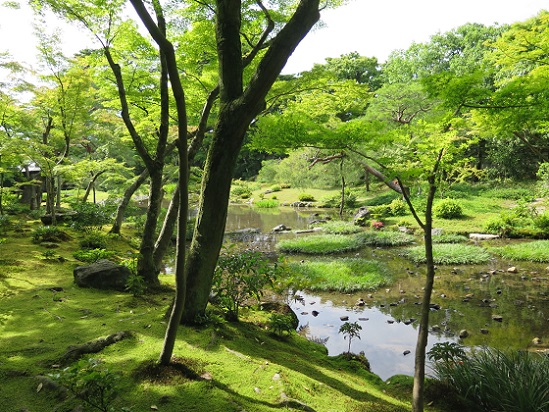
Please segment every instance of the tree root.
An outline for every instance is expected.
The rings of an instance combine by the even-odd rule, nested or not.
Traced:
[[[128,331],[120,331],[103,338],[99,338],[93,341],[88,342],[78,346],[69,346],[67,352],[60,358],[59,363],[62,364],[68,364],[78,359],[85,354],[98,353],[106,347],[125,339],[133,336],[132,332]]]

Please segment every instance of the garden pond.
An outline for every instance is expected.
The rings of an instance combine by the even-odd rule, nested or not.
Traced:
[[[428,349],[438,342],[458,342],[468,347],[489,346],[505,349],[547,349],[549,341],[549,272],[546,264],[523,262],[510,262],[495,258],[483,265],[438,266],[432,301]],[[336,355],[347,351],[349,343],[338,330],[345,321],[356,322],[361,326],[360,337],[351,340],[351,351],[357,353],[363,352],[370,362],[372,371],[384,380],[396,374],[412,375],[418,323],[425,269],[402,257],[402,248],[378,248],[366,247],[351,256],[381,261],[393,278],[392,283],[378,290],[350,294],[301,291],[293,298],[288,298],[288,302],[300,320],[299,333],[326,346],[330,355]],[[311,223],[330,213],[323,210],[284,208],[270,209],[255,209],[246,205],[232,205],[229,209],[226,231],[229,242],[242,242],[248,246],[272,252],[280,239],[306,235]],[[492,240],[483,245],[501,245],[511,240]],[[304,260],[315,258],[307,255],[292,255],[290,259]],[[281,224],[292,230],[277,232],[272,230]]]

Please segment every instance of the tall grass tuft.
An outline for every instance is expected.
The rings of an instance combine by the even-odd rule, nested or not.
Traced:
[[[395,231],[366,231],[356,236],[360,239],[360,240],[363,245],[368,246],[402,246],[412,244],[415,240],[414,236],[406,233]]]
[[[372,290],[384,286],[389,282],[390,278],[385,267],[378,262],[356,258],[342,258],[344,259],[324,260],[316,259],[312,261],[296,262],[289,264],[290,272],[298,284],[311,291],[337,291],[343,293],[350,293],[362,290]]]
[[[436,361],[432,368],[437,379],[441,381],[446,387],[470,404],[471,408],[483,410],[513,412],[543,412],[549,410],[549,357],[545,355],[523,351],[512,351],[506,352],[495,349],[489,348],[473,352],[470,356],[458,362],[449,359]]]
[[[341,221],[331,221],[322,225],[323,230],[327,233],[332,234],[344,234],[342,235],[351,234],[355,234],[363,231],[363,228],[352,223],[353,222]]]
[[[549,240],[541,240],[537,241],[519,243],[491,249],[494,253],[498,254],[505,259],[538,262],[549,262]]]
[[[443,265],[476,264],[485,263],[491,259],[491,255],[488,251],[481,247],[469,245],[455,244],[433,244],[433,253],[434,263]],[[406,249],[406,256],[415,263],[425,263],[426,259],[424,246],[417,246]]]
[[[361,246],[360,240],[355,236],[349,236],[330,234],[324,235],[316,235],[283,240],[278,243],[276,247],[280,251],[286,253],[317,254],[321,255],[343,253],[358,250]]]

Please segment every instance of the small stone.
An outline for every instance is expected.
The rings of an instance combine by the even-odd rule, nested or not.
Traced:
[[[404,357],[405,356],[411,353],[411,351],[409,350],[405,350],[403,353]]]
[[[389,324],[392,324],[396,321],[392,320],[387,320],[388,325]]]
[[[518,271],[518,269],[516,267],[512,266],[513,267],[509,267],[507,270],[507,272],[512,273],[517,273]]]
[[[261,391],[258,387],[254,387],[254,391],[259,394],[260,392],[261,394]]]
[[[281,377],[279,373],[275,373],[272,378],[273,381],[277,381],[281,379]]]
[[[542,342],[541,338],[537,337],[533,339],[532,342],[534,345],[538,345],[542,344]]]
[[[503,316],[499,315],[492,315],[492,320],[499,322],[502,322],[503,320]]]
[[[365,306],[365,302],[361,297],[360,300],[359,298],[355,304],[357,306]]]
[[[489,333],[489,330],[487,329],[482,328],[484,329],[480,329],[481,334],[485,334],[485,335]]]
[[[314,310],[310,313],[315,317],[317,317],[319,314],[319,312],[315,310]]]
[[[342,321],[347,321],[349,320],[349,316],[341,316],[340,319]]]
[[[459,332],[459,338],[464,339],[468,337],[469,336],[469,332],[465,329],[464,329]]]
[[[362,317],[357,319],[360,321],[368,321],[369,319],[370,318],[366,318]]]

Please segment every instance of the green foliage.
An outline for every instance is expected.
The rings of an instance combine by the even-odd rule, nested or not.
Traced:
[[[360,330],[362,330],[362,327],[356,322],[346,322],[342,325],[341,325],[338,332],[343,334],[345,339],[349,338],[348,339],[349,344],[348,345],[348,349],[347,353],[350,353],[351,343],[353,338],[357,338],[360,339]]]
[[[110,223],[112,220],[117,206],[112,202],[107,202],[102,203],[80,202],[75,202],[71,203],[71,207],[76,213],[72,220],[75,228],[79,230],[88,230],[92,229],[99,230],[106,224]]]
[[[547,211],[535,217],[533,220],[535,226],[544,232],[549,234],[549,212]]]
[[[64,369],[58,373],[49,375],[55,380],[68,389],[77,397],[83,401],[90,407],[103,412],[108,412],[113,411],[112,404],[118,395],[118,391],[117,385],[119,378],[117,375],[111,372],[97,359],[90,358],[88,359],[82,359],[73,365]]]
[[[389,192],[381,195],[379,195],[367,200],[365,203],[368,206],[377,206],[390,204],[393,200],[398,199],[399,199],[399,194],[393,191]]]
[[[298,196],[298,200],[304,202],[313,202],[315,201],[315,197],[312,194],[308,193],[300,193]]]
[[[70,239],[68,235],[57,226],[40,226],[32,232],[32,239],[33,243],[52,242],[61,242]]]
[[[361,246],[360,239],[354,236],[353,237],[341,235],[329,234],[324,235],[314,235],[282,240],[276,245],[277,249],[282,252],[287,253],[320,254],[332,254],[343,253],[358,250]]]
[[[505,259],[514,260],[538,262],[549,262],[549,240],[540,240],[538,241],[527,242],[508,245],[507,246],[491,248],[490,250],[499,255]]]
[[[545,196],[549,195],[549,162],[545,162],[540,164],[536,175],[538,179],[538,186],[540,195]]]
[[[254,201],[253,206],[259,208],[276,208],[279,206],[279,202],[275,199],[259,199],[261,200]]]
[[[252,190],[249,185],[242,181],[235,181],[232,186],[231,189],[231,196],[236,199],[249,199],[252,195]]]
[[[358,197],[356,193],[352,191],[347,189],[345,190],[344,203],[344,208],[349,209],[355,208],[358,203]],[[341,204],[341,193],[332,196],[322,201],[324,207],[335,208],[339,208]]]
[[[463,346],[455,342],[440,342],[434,344],[432,348],[428,351],[427,355],[429,360],[433,362],[451,362],[455,364],[460,361],[464,361],[466,358],[466,354]]]
[[[0,215],[0,233],[6,233],[6,232],[9,228],[11,224],[11,218],[7,215]]]
[[[273,185],[270,187],[270,191],[273,192],[277,192],[282,190],[282,189],[280,185],[276,184],[277,185]]]
[[[480,264],[485,263],[491,259],[491,255],[483,248],[476,246],[456,244],[435,244],[433,247],[433,256],[435,264],[451,265],[468,264]],[[426,263],[425,250],[424,246],[417,246],[406,249],[406,257],[416,263]]]
[[[270,330],[277,335],[282,337],[286,334],[290,334],[295,331],[292,316],[288,315],[280,314],[276,313],[272,313],[269,319],[268,326],[269,330]]]
[[[44,260],[48,262],[62,262],[66,260],[63,258],[54,251],[52,250],[47,250],[42,252],[38,255],[35,256],[39,259],[40,259]]]
[[[238,321],[239,317],[239,309],[245,305],[252,298],[259,301],[266,287],[272,286],[276,278],[277,270],[277,265],[270,262],[262,253],[252,250],[234,251],[229,248],[222,253],[218,260],[215,272],[212,291],[219,301],[221,306],[227,311],[226,314],[227,319],[233,321]]]
[[[456,347],[446,352],[437,350],[432,359],[434,363],[432,368],[437,379],[441,381],[448,390],[466,400],[472,409],[493,410],[514,412],[531,411],[544,411],[549,409],[549,392],[546,387],[549,379],[549,357],[537,353],[525,351],[504,351],[487,348],[475,351],[470,356],[465,357],[461,349]]]
[[[91,263],[96,262],[102,259],[109,259],[116,255],[116,251],[109,251],[105,249],[99,248],[94,249],[85,249],[79,250],[73,253],[73,256],[78,260],[82,262]]]
[[[396,217],[400,216],[404,216],[409,213],[408,206],[405,201],[399,198],[392,200],[389,206],[390,214]]]
[[[446,219],[457,219],[463,217],[463,211],[462,207],[459,202],[453,199],[442,199],[441,201],[437,202],[433,208],[433,212],[435,217]]]
[[[127,279],[125,285],[125,290],[134,295],[132,296],[139,296],[144,295],[145,291],[146,291],[147,285],[143,276],[138,275],[133,272]]]
[[[80,247],[84,249],[106,249],[108,245],[108,238],[106,234],[100,231],[92,231],[87,233],[79,242]]]
[[[401,246],[408,245],[416,241],[413,235],[397,231],[377,231],[369,230],[357,235],[359,239],[361,244],[367,246],[379,246],[383,247],[388,246]]]
[[[304,289],[315,291],[337,291],[343,293],[350,293],[363,290],[373,290],[386,285],[390,279],[386,269],[380,262],[356,258],[344,258],[340,259],[322,260],[324,259],[305,260],[302,262],[293,262],[289,264],[290,273],[293,277],[292,281]]]
[[[330,221],[322,224],[322,228],[326,233],[333,234],[339,234],[344,235],[355,234],[363,231],[363,229],[356,225],[351,222],[345,221]]]

